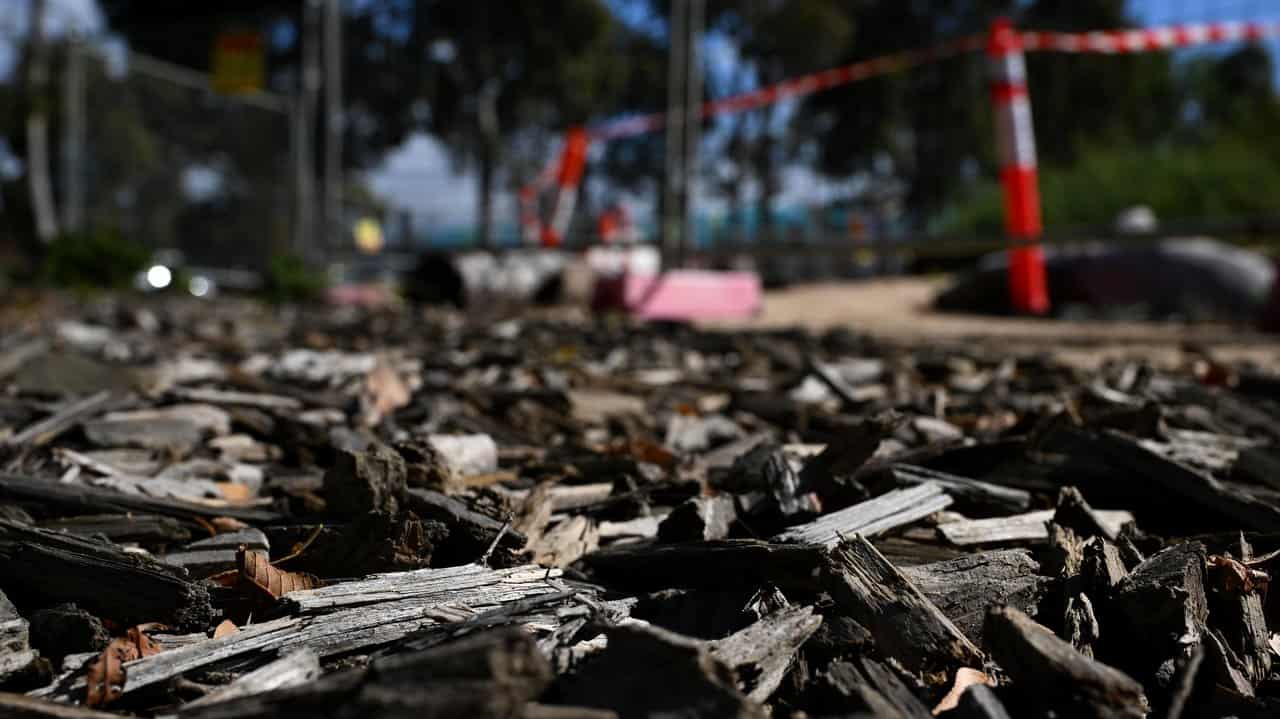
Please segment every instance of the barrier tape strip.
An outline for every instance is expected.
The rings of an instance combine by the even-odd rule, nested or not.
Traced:
[[[789,79],[776,84],[739,94],[703,102],[699,117],[704,118],[748,111],[786,100],[805,96],[836,87],[896,72],[982,49],[986,39],[985,34],[962,37],[933,47],[907,50]],[[593,126],[589,131],[593,140],[607,140],[638,135],[661,129],[666,123],[666,112],[656,112],[651,114],[621,118]]]
[[[1068,33],[1025,31],[1021,33],[1025,52],[1049,52],[1121,54],[1158,51],[1227,42],[1251,42],[1280,37],[1280,21],[1197,23],[1138,29]]]
[[[1227,42],[1256,41],[1280,37],[1280,19],[1274,21],[1198,23],[1149,28],[1075,33],[1024,31],[1020,33],[1025,51],[1116,54],[1157,51]],[[700,114],[703,118],[752,110],[784,100],[803,96],[983,49],[988,36],[984,33],[966,36],[931,47],[907,50],[789,79],[767,87],[703,103]],[[606,121],[589,129],[592,139],[608,140],[648,133],[663,127],[666,123],[664,111]]]
[[[1025,52],[1046,52],[1122,54],[1157,51],[1228,42],[1251,42],[1280,37],[1280,20],[1265,21],[1197,23],[1138,29],[1113,30],[1076,33],[1025,31],[1019,33]],[[959,37],[932,47],[907,50],[793,78],[756,90],[704,102],[699,113],[701,119],[749,111],[785,100],[796,98],[981,50],[986,46],[987,33]],[[666,125],[666,112],[657,112],[609,120],[588,128],[589,140],[610,140],[641,135],[661,129]],[[544,188],[552,178],[545,172],[526,188]]]

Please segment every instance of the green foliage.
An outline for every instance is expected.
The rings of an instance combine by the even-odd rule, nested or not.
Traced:
[[[273,302],[293,302],[310,301],[318,299],[326,287],[327,283],[323,275],[309,267],[303,259],[294,254],[278,254],[273,256],[269,262],[263,288],[266,298]]]
[[[1159,218],[1167,219],[1262,214],[1274,207],[1271,189],[1280,185],[1280,149],[1269,148],[1250,138],[1233,135],[1203,144],[1136,147],[1128,143],[1085,146],[1071,167],[1049,167],[1041,169],[1041,190],[1044,221],[1047,227],[1097,226],[1110,224],[1121,210],[1139,204],[1151,207]],[[941,218],[934,229],[943,234],[997,236],[1003,231],[1001,195],[997,181],[976,185]]]
[[[57,286],[81,290],[127,287],[137,273],[145,267],[150,254],[144,247],[128,239],[117,230],[99,227],[80,233],[62,235],[49,245],[42,259],[39,277],[45,282]]]

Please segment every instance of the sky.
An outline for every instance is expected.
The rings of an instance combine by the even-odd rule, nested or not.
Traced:
[[[48,0],[46,31],[53,36],[60,36],[70,28],[88,34],[95,33],[101,30],[103,20],[95,0]],[[27,34],[29,0],[0,0],[0,81],[8,78],[17,60],[17,46],[10,40]]]

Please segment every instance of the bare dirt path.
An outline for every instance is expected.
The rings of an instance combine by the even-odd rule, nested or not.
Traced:
[[[767,293],[762,314],[746,323],[716,323],[723,327],[777,327],[800,326],[819,331],[841,326],[888,340],[912,344],[969,342],[1000,343],[1011,351],[1056,351],[1072,362],[1087,366],[1118,356],[1140,356],[1167,367],[1185,360],[1181,347],[1191,343],[1208,348],[1223,359],[1251,360],[1265,366],[1280,368],[1280,336],[1270,336],[1245,328],[1211,324],[1063,321],[938,313],[929,308],[931,298],[944,281],[934,278],[895,278],[853,282],[800,285]]]

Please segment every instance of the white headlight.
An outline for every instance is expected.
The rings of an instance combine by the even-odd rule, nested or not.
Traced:
[[[191,294],[196,297],[204,297],[208,295],[212,289],[212,283],[208,278],[201,276],[195,276],[190,280],[188,289]]]
[[[148,283],[155,289],[163,289],[169,286],[172,280],[172,273],[165,265],[154,265],[147,270],[146,277]]]

